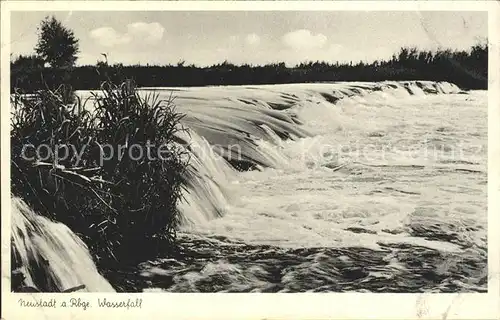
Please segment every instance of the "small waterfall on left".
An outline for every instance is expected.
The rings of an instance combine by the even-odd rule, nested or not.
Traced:
[[[23,285],[36,288],[43,292],[60,292],[78,287],[79,291],[96,292],[115,292],[113,288],[98,271],[86,246],[81,239],[64,224],[52,221],[35,213],[21,198],[13,197],[11,201],[11,213],[12,247],[15,252],[15,257],[25,278]]]

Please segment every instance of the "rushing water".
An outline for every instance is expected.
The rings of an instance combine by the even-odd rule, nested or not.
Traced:
[[[449,291],[485,291],[487,275],[486,230],[487,220],[487,117],[486,92],[462,93],[454,85],[410,82],[373,84],[356,83],[196,88],[174,91],[179,110],[186,113],[185,125],[191,129],[195,171],[198,178],[191,187],[194,191],[181,206],[185,221],[180,239],[185,254],[179,259],[162,259],[143,263],[134,278],[143,289],[182,292],[242,291],[273,292],[368,290],[384,292]],[[254,162],[260,170],[238,172],[222,159],[235,144],[241,147],[230,156]]]
[[[99,274],[85,245],[68,227],[63,224],[52,221],[35,213],[20,199],[14,197],[11,202],[11,214],[12,220],[11,224],[13,245],[16,250],[17,259],[25,278],[24,285],[35,288],[46,288],[56,292],[60,292],[83,286],[79,291],[98,292],[114,292],[113,287]]]
[[[487,273],[486,231],[487,223],[487,95],[485,91],[462,92],[452,84],[423,82],[345,83],[187,88],[154,88],[160,95],[167,98],[173,90],[178,111],[186,114],[183,123],[191,134],[181,137],[190,143],[191,165],[187,179],[189,183],[185,199],[179,206],[183,222],[179,235],[181,253],[176,257],[146,261],[133,270],[125,270],[119,285],[130,290],[188,292],[276,292],[331,291],[412,292],[486,291]],[[58,225],[64,235],[71,238],[78,256],[88,256],[81,243],[66,229]],[[95,273],[86,283],[95,291],[108,291]],[[74,279],[72,283],[60,283],[63,288],[84,279]],[[55,259],[69,265],[74,260]]]

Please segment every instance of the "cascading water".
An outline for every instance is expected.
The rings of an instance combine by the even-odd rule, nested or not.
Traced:
[[[138,290],[163,290],[177,292],[250,291],[265,292],[332,291],[414,292],[419,291],[486,291],[486,246],[486,92],[462,92],[453,84],[416,81],[405,82],[304,84],[187,88],[148,88],[168,97],[173,89],[178,112],[187,114],[182,123],[190,133],[180,137],[191,156],[191,165],[186,176],[187,190],[184,201],[179,204],[183,224],[177,237],[183,253],[181,257],[148,261],[138,266],[136,285]],[[66,235],[72,241],[51,242],[46,246],[26,246],[19,235],[16,241],[22,252],[59,252],[53,259],[62,263],[53,272],[60,290],[83,283],[93,290],[108,291],[90,262],[80,278],[63,281],[73,257],[82,255],[90,259],[81,242],[59,223],[57,235]],[[47,242],[47,229],[54,228],[52,222],[30,216],[30,220],[47,227],[33,233],[44,235]],[[460,160],[453,152],[460,146]],[[441,151],[429,156],[429,149]]]
[[[13,247],[19,260],[18,263],[25,278],[25,286],[37,288],[45,288],[44,290],[55,292],[60,292],[74,288],[84,286],[80,291],[97,292],[114,292],[113,287],[99,274],[85,245],[69,228],[62,224],[54,222],[33,212],[21,199],[13,197],[11,203],[11,224]]]
[[[486,277],[486,150],[476,148],[486,146],[486,95],[482,92],[463,92],[451,83],[409,82],[307,84],[191,88],[175,89],[177,110],[187,114],[183,124],[194,134],[191,143],[213,151],[203,153],[208,159],[193,153],[195,172],[210,172],[198,175],[190,186],[193,195],[180,207],[188,223],[182,226],[179,241],[185,252],[185,258],[159,260],[142,264],[138,287],[149,291],[156,287],[172,292],[253,291],[261,292],[336,291],[364,290],[389,292],[440,291],[485,291]],[[243,172],[228,169],[228,164],[240,169],[242,162],[248,170]],[[460,145],[460,160],[452,152]],[[427,154],[430,149],[440,152],[435,155]],[[459,200],[455,193],[466,191]],[[158,89],[160,94],[171,89]],[[237,152],[229,152],[235,145]],[[203,219],[191,218],[201,215]]]
[[[248,87],[244,86],[175,89],[178,94],[176,101],[180,111],[186,114],[183,124],[189,129],[189,136],[183,135],[181,139],[189,142],[192,159],[187,179],[189,191],[185,196],[187,200],[180,204],[184,223],[191,225],[196,221],[202,225],[212,218],[221,217],[228,209],[229,204],[237,199],[237,172],[231,166],[241,169],[240,162],[247,162],[247,169],[271,168],[280,169],[295,167],[298,171],[315,164],[313,160],[326,157],[316,148],[325,145],[317,142],[323,137],[318,136],[330,130],[336,130],[353,122],[360,123],[354,119],[344,119],[337,109],[333,108],[331,103],[343,99],[350,99],[356,103],[360,102],[365,94],[370,94],[370,103],[374,103],[374,98],[378,95],[382,102],[389,98],[406,97],[410,95],[425,95],[425,93],[456,93],[460,91],[458,87],[447,83],[419,82],[410,82],[402,83],[388,82],[386,83],[350,83],[285,85]],[[338,163],[327,163],[335,167]]]
[[[190,154],[190,165],[187,171],[186,181],[188,190],[184,195],[184,201],[179,203],[179,209],[182,214],[182,223],[185,225],[202,225],[212,219],[223,216],[227,212],[229,204],[235,197],[231,189],[231,184],[236,178],[236,171],[222,157],[215,153],[206,140],[195,132],[190,132],[189,137],[185,134],[183,138],[190,142],[188,150]]]

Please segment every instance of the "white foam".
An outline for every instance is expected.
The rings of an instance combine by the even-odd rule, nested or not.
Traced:
[[[40,268],[45,274],[45,281],[52,282],[59,291],[70,289],[82,285],[86,287],[81,291],[96,292],[115,292],[112,287],[98,272],[85,244],[64,224],[53,222],[33,212],[21,199],[14,197],[11,202],[12,224],[11,223],[13,244],[20,257],[23,273],[26,278],[26,286],[39,287],[35,274],[40,275]],[[48,260],[46,264],[41,260]]]

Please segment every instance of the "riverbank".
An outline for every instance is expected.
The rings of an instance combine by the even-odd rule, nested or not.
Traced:
[[[115,82],[119,82],[123,79],[133,79],[139,87],[176,87],[246,85],[354,81],[370,82],[419,80],[424,81],[444,81],[453,83],[466,90],[477,89],[487,89],[488,71],[488,45],[476,45],[468,50],[455,51],[449,50],[426,51],[413,48],[403,48],[390,59],[371,62],[330,63],[318,61],[306,62],[293,66],[288,66],[282,62],[271,63],[264,65],[238,65],[225,61],[216,65],[208,66],[187,65],[183,63],[175,65],[127,65],[117,64],[110,66],[101,62],[94,66],[86,65],[68,69],[46,68],[34,57],[20,57],[11,63],[11,91],[18,89],[24,92],[31,92],[59,85],[62,79],[75,90],[98,90],[102,79],[108,77]]]

